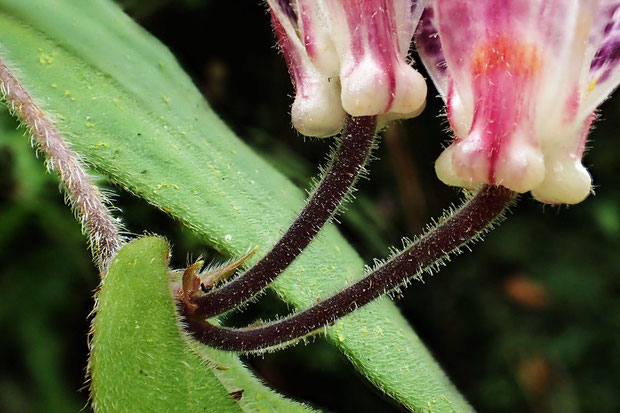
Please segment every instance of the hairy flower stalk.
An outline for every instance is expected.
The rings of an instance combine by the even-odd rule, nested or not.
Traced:
[[[204,295],[193,298],[187,310],[208,317],[220,314],[240,305],[260,292],[285,270],[312,240],[333,215],[363,170],[373,144],[377,122],[416,116],[424,105],[426,86],[420,74],[411,67],[407,58],[409,48],[421,10],[415,0],[357,0],[344,2],[332,0],[267,0],[271,13],[273,26],[296,89],[296,97],[292,109],[293,124],[301,133],[311,136],[331,136],[340,132],[344,124],[345,131],[330,166],[299,216],[275,246],[253,267],[233,281]]]
[[[219,288],[209,291],[205,295],[194,297],[191,301],[195,308],[195,314],[205,317],[209,317],[223,313],[240,305],[260,292],[281,274],[309,244],[324,225],[330,220],[350,191],[362,172],[371,152],[376,134],[376,116],[349,117],[347,124],[339,145],[323,177],[311,195],[302,211],[282,237],[258,263],[235,279]]]
[[[471,188],[484,184],[502,185],[521,193],[530,191],[539,201],[556,204],[581,202],[591,191],[591,177],[581,162],[586,141],[597,107],[616,88],[620,79],[620,0],[429,0],[416,35],[419,54],[446,103],[448,119],[455,135],[453,142],[437,160],[436,171],[441,180],[450,185]]]
[[[198,316],[186,313],[185,316],[189,331],[198,340],[212,347],[230,351],[250,352],[263,350],[295,340],[331,323],[384,294],[406,283],[410,278],[420,274],[424,270],[437,265],[451,254],[471,241],[479,238],[502,214],[514,198],[515,193],[501,186],[486,186],[459,209],[444,219],[435,227],[405,250],[349,287],[305,310],[278,321],[254,327],[236,329],[216,326]]]
[[[88,236],[92,253],[96,263],[101,272],[104,274],[111,258],[121,246],[123,241],[119,231],[119,221],[111,215],[106,205],[106,199],[85,171],[77,155],[72,152],[48,116],[43,112],[9,69],[0,59],[0,90],[11,111],[18,116],[30,132],[39,149],[45,154],[47,169],[56,171],[65,190],[67,202],[71,205],[81,222],[83,230]]]

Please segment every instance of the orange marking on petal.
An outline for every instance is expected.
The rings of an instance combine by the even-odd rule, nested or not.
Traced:
[[[513,39],[506,36],[502,36],[483,44],[476,49],[473,60],[472,67],[474,74],[479,75],[485,74],[497,70],[505,70],[514,75],[529,75],[538,71],[542,65],[542,61],[535,45],[524,43],[517,39]]]

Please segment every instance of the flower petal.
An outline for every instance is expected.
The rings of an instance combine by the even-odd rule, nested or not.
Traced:
[[[406,55],[410,48],[412,39],[421,16],[429,0],[399,0],[394,1],[395,15],[398,37],[399,47],[400,51]]]
[[[435,0],[439,32],[449,71],[447,104],[449,118],[458,138],[440,159],[436,166],[440,179],[459,180],[473,185],[482,183],[502,185],[519,192],[525,192],[540,184],[544,177],[544,158],[533,129],[536,90],[541,74],[541,52],[534,41],[527,38],[531,33],[524,31],[535,23],[533,2],[507,0],[503,1],[493,0],[472,2],[461,0]]]
[[[581,110],[581,117],[585,118],[608,97],[620,82],[620,0],[600,0],[597,9],[593,33],[591,40],[593,51],[593,57],[587,79],[588,83],[586,88],[587,94],[584,98]]]
[[[471,88],[477,75],[473,69],[474,59],[484,52],[484,44],[490,45],[500,37],[514,39],[514,44],[531,45],[539,49],[537,54],[542,61],[542,69],[546,78],[556,78],[553,84],[545,85],[546,88],[559,83],[556,76],[546,74],[558,71],[556,61],[563,61],[565,55],[571,51],[574,21],[578,11],[578,0],[478,0],[474,2],[466,0],[434,0],[436,14],[434,26],[439,29],[441,44],[454,85],[464,105],[473,105],[473,92]],[[495,57],[501,59],[501,53],[496,53]],[[479,62],[483,64],[494,64],[494,62]],[[444,91],[447,84],[441,81]]]
[[[448,92],[448,76],[445,57],[443,51],[436,21],[434,9],[431,7],[425,7],[415,34],[416,49],[429,74],[441,96],[446,100]]]
[[[304,135],[320,137],[336,135],[342,128],[346,115],[341,105],[339,94],[340,90],[338,82],[320,73],[312,63],[295,30],[295,22],[290,19],[296,16],[289,11],[291,10],[281,5],[289,3],[273,0],[267,0],[272,12],[272,21],[279,45],[284,56],[296,90],[295,100],[292,107],[292,122],[296,129]]]
[[[533,196],[541,202],[556,204],[575,204],[584,200],[591,193],[592,181],[591,177],[581,161],[588,133],[596,114],[591,113],[577,133],[562,142],[551,142],[545,150],[545,164],[546,172],[544,181],[532,191]]]
[[[329,16],[332,33],[340,59],[341,98],[344,109],[353,116],[385,114],[389,112],[400,114],[404,117],[416,112],[424,103],[426,92],[426,85],[421,75],[410,66],[407,61],[408,47],[403,49],[406,37],[412,35],[415,22],[410,22],[414,17],[412,11],[418,10],[417,5],[409,0],[325,0],[323,3]]]
[[[572,146],[570,136],[579,135],[579,126],[580,84],[586,67],[584,57],[587,52],[588,38],[598,0],[479,0],[475,2],[463,0],[434,0],[434,14],[425,12],[418,33],[426,33],[420,52],[446,100],[449,120],[458,138],[438,161],[436,167],[440,178],[450,184],[470,187],[482,183],[503,185],[518,192],[525,192],[560,178],[557,147],[567,160],[575,158],[580,166],[581,152],[565,149]],[[442,55],[433,49],[434,28],[439,34],[440,44],[434,47],[444,52],[447,73],[442,73]],[[573,172],[581,177],[580,183],[589,182],[589,176],[583,167],[578,171],[573,160]],[[546,170],[553,167],[548,177]],[[564,172],[571,168],[565,165]]]
[[[299,31],[309,58],[320,72],[329,77],[334,77],[339,75],[339,59],[333,42],[324,11],[316,0],[296,0],[296,8],[299,19]]]

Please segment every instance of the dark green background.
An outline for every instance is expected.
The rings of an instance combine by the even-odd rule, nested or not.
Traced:
[[[612,99],[604,104],[585,161],[595,180],[597,195],[571,208],[542,206],[525,194],[509,219],[471,252],[455,259],[441,273],[407,289],[398,304],[467,399],[481,412],[620,412],[620,192],[617,137],[620,130],[620,101]],[[87,358],[86,338],[93,293],[98,279],[77,223],[63,201],[55,176],[45,175],[42,160],[35,158],[27,139],[5,133],[16,125],[4,112],[0,116],[0,346],[0,412],[77,411],[88,403],[83,377]],[[205,96],[235,131],[300,186],[306,188],[329,149],[329,141],[304,139],[291,129],[288,114],[293,90],[282,58],[277,53],[265,8],[257,1],[158,0],[149,2],[125,1],[128,12],[173,50]],[[389,245],[400,245],[400,237],[417,234],[427,221],[459,198],[458,192],[438,182],[432,166],[448,136],[441,102],[432,88],[424,115],[391,127],[382,142],[368,180],[362,182],[356,199],[342,218],[342,230],[369,263],[375,257],[386,257]],[[269,384],[288,395],[334,412],[400,411],[398,407],[372,389],[337,352],[321,340],[248,361]],[[179,225],[141,201],[115,188],[117,204],[129,231],[136,235],[148,231],[165,235],[174,242],[176,266],[186,265],[186,257],[204,254],[210,259],[220,259]],[[267,317],[287,310],[268,294],[262,301],[230,322],[245,323],[258,316]]]

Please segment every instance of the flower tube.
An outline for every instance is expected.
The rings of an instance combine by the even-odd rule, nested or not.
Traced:
[[[423,109],[426,93],[426,85],[421,75],[411,67],[408,57],[410,43],[422,9],[416,0],[267,0],[278,42],[289,68],[296,90],[296,95],[291,111],[293,126],[306,136],[330,136],[338,133],[342,128],[346,114],[353,116],[381,116],[383,120],[414,117]]]
[[[436,171],[440,179],[447,184],[472,189],[482,184],[501,185],[520,193],[531,191],[535,198],[543,202],[555,204],[581,202],[591,191],[591,177],[582,162],[586,139],[598,107],[620,82],[618,64],[620,57],[620,1],[603,0],[433,0],[425,10],[416,35],[416,41],[420,55],[446,103],[449,122],[454,132],[454,140],[436,161]]]

